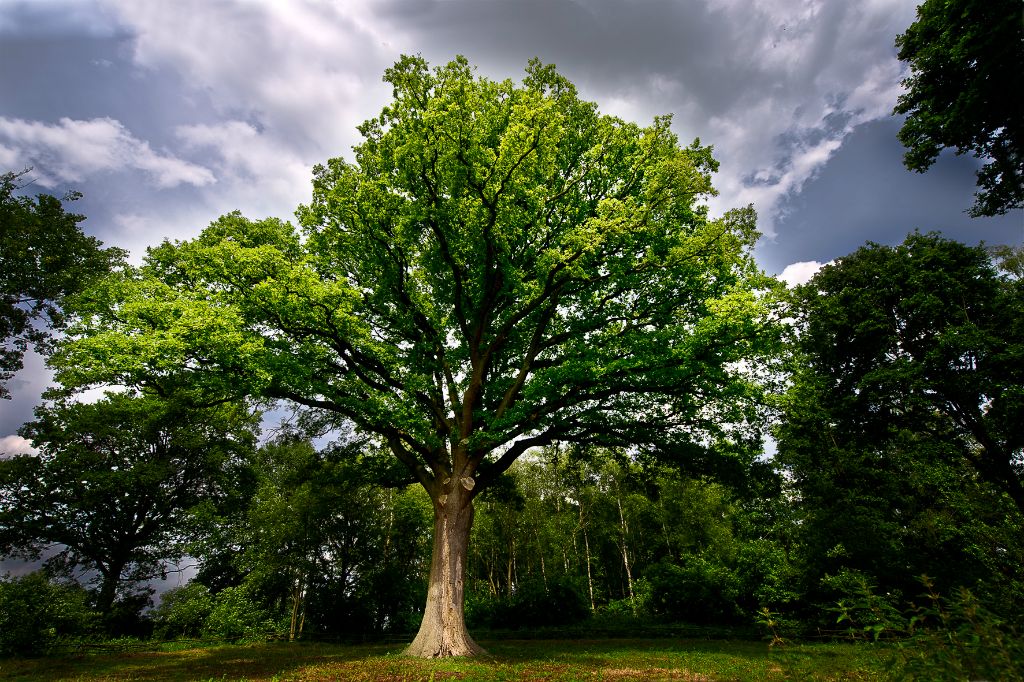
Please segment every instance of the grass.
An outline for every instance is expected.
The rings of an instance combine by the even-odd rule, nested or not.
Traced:
[[[668,680],[698,681],[725,680],[882,680],[890,650],[884,645],[838,643],[822,644],[794,644],[772,649],[763,642],[711,640],[619,639],[611,640],[513,640],[480,642],[490,651],[487,656],[472,659],[422,660],[401,656],[401,646],[273,643],[110,654],[86,654],[53,658],[0,660],[0,680],[144,680],[161,681],[184,680],[223,681],[350,680],[358,682],[439,682],[443,680],[488,681],[508,680],[585,681]]]

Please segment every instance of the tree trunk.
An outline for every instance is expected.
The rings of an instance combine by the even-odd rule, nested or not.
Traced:
[[[428,658],[477,655],[485,652],[469,635],[464,622],[464,580],[470,531],[473,519],[473,504],[468,490],[456,483],[447,495],[440,495],[434,503],[435,522],[432,558],[426,607],[417,636],[405,651],[407,655]]]
[[[629,598],[634,612],[636,607],[631,568],[627,547],[627,543],[628,527],[624,516],[620,497],[617,490],[616,496],[616,500],[620,517],[621,529],[621,548],[627,580]]]
[[[119,583],[127,561],[118,559],[104,564],[97,565],[101,575],[100,589],[97,594],[96,601],[96,608],[102,615],[104,626],[108,633],[112,632],[112,618],[113,606],[116,600]]]

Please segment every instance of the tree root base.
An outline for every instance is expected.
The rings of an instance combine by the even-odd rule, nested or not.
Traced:
[[[445,637],[442,641],[435,640],[424,643],[419,636],[402,652],[405,656],[424,658],[471,657],[488,654],[487,652],[467,635],[457,639],[462,641],[452,641]]]

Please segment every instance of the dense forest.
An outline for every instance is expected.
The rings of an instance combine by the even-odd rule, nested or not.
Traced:
[[[712,220],[705,205],[716,163],[705,145],[680,146],[667,118],[643,128],[600,113],[551,67],[532,62],[523,86],[478,79],[463,59],[432,70],[419,58],[405,58],[386,73],[396,100],[364,125],[354,165],[337,158],[315,169],[313,201],[298,209],[299,225],[226,214],[193,240],[155,245],[138,267],[83,234],[60,200],[19,195],[17,173],[2,177],[5,240],[3,380],[12,377],[29,345],[45,353],[58,383],[21,433],[39,452],[0,459],[0,555],[42,562],[39,571],[0,582],[0,652],[38,654],[67,639],[95,637],[360,638],[417,634],[409,653],[438,657],[480,652],[467,630],[570,628],[625,632],[675,625],[769,637],[906,636],[916,627],[976,625],[1011,634],[1024,611],[1024,283],[1020,248],[971,246],[916,231],[895,247],[870,243],[822,268],[808,283],[788,289],[754,264],[755,216],[749,207]],[[179,563],[195,567],[187,582],[154,598],[152,583]],[[265,423],[268,410],[290,415],[279,425]]]

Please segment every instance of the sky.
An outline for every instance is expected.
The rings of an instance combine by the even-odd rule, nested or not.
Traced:
[[[436,66],[462,53],[487,78],[520,80],[530,57],[555,64],[599,110],[647,125],[660,114],[671,114],[680,140],[712,144],[719,163],[712,214],[753,203],[763,236],[754,252],[763,269],[793,282],[806,280],[823,264],[871,241],[896,244],[914,229],[935,230],[963,242],[1018,245],[1024,242],[1024,211],[996,218],[969,219],[977,160],[947,152],[926,175],[904,170],[896,134],[902,122],[891,115],[908,68],[895,58],[894,38],[913,22],[916,2],[901,0],[343,0],[328,1],[154,0],[0,0],[0,172],[33,167],[30,193],[79,190],[85,197],[71,206],[88,217],[82,227],[108,244],[129,249],[136,263],[161,240],[192,238],[216,217],[236,209],[248,216],[292,218],[295,207],[311,198],[311,166],[340,155],[351,160],[359,123],[378,114],[391,93],[380,77],[403,54],[420,54]],[[0,402],[0,452],[13,453],[27,446],[15,432],[30,417],[49,376],[41,360],[33,355],[10,385],[14,399]]]

